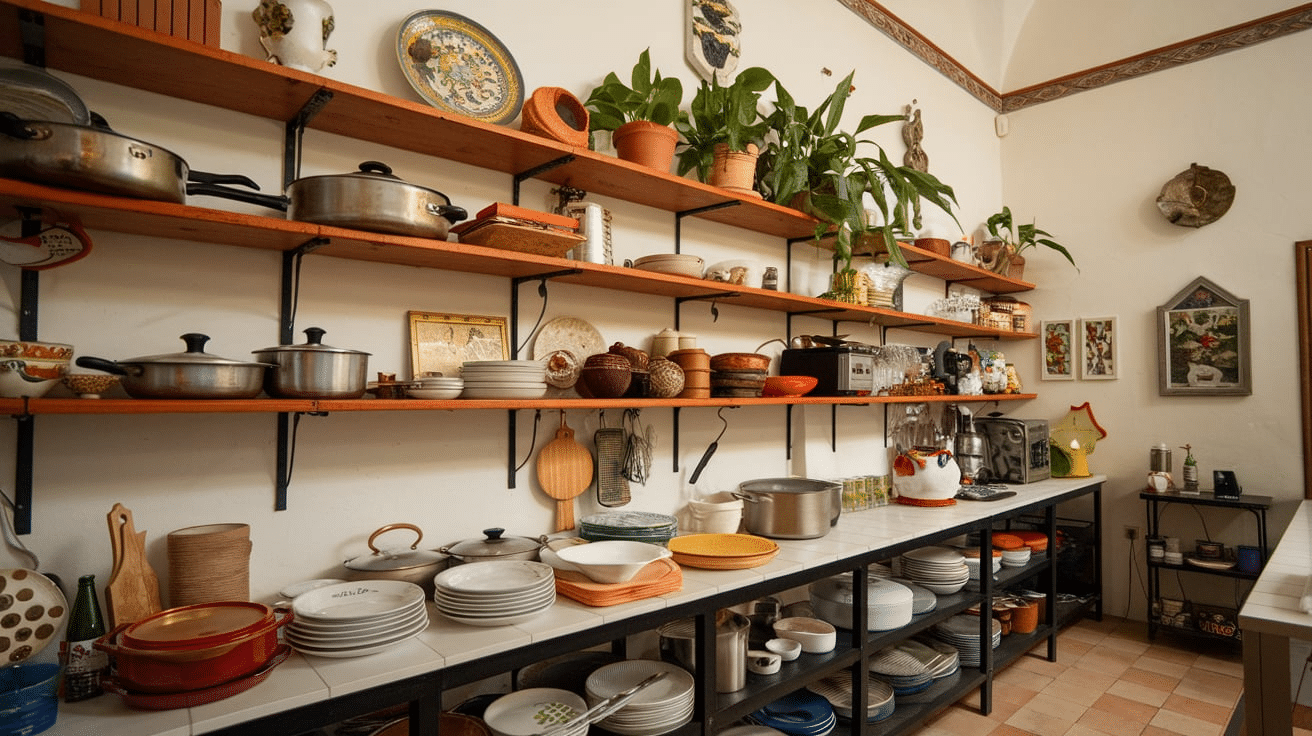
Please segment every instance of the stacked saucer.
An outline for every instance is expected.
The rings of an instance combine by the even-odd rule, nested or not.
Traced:
[[[417,379],[405,388],[407,398],[431,400],[450,400],[459,398],[464,388],[464,380],[459,377],[448,377],[440,375],[429,375]]]
[[[1022,567],[1029,563],[1032,553],[1031,548],[1023,545],[1021,548],[1013,550],[1001,550],[1001,565],[1004,567]]]
[[[955,647],[939,643],[948,653],[914,639],[906,639],[882,649],[871,658],[868,665],[871,677],[886,682],[898,696],[917,693],[929,688],[938,671],[946,666],[955,668],[960,656]]]
[[[944,595],[958,592],[971,579],[971,572],[959,550],[941,546],[931,546],[905,552],[900,559],[901,575],[937,594]]]
[[[556,597],[554,571],[550,565],[529,560],[495,560],[450,567],[436,576],[434,599],[438,611],[451,620],[468,625],[488,627],[515,624],[535,618],[551,607]]]
[[[475,399],[530,399],[543,397],[547,390],[545,362],[541,361],[519,360],[465,362],[462,367],[463,389],[462,398]]]
[[[321,657],[342,658],[362,656],[378,652],[412,638],[425,629],[429,624],[424,591],[420,586],[405,581],[366,580],[325,585],[298,596],[292,602],[294,617],[284,630],[287,642],[303,653]]]
[[[589,541],[614,540],[624,540],[639,541],[664,545],[677,534],[678,528],[677,519],[673,516],[651,512],[633,511],[600,512],[586,517],[579,521],[579,536]]]
[[[694,677],[677,665],[660,661],[639,659],[618,662],[601,667],[588,676],[585,685],[585,696],[589,705],[594,705],[637,685],[654,674],[665,672],[665,677],[639,691],[629,702],[596,724],[603,730],[623,736],[655,736],[677,729],[691,721],[694,707]]]
[[[839,717],[850,720],[852,716],[853,702],[851,676],[845,672],[824,678],[807,686],[807,689],[825,698],[831,705],[835,714]],[[883,721],[894,713],[894,691],[888,684],[872,677],[868,680],[867,693],[867,723]]]
[[[980,553],[978,549],[971,548],[962,550],[964,561],[969,570],[969,580],[979,580],[980,562]],[[993,549],[991,557],[991,574],[995,575],[1000,569],[1002,565],[1002,551]]]
[[[834,708],[828,699],[822,695],[803,689],[789,694],[747,715],[746,720],[752,723],[773,728],[791,736],[826,736],[834,730],[837,720]],[[849,693],[848,700],[850,713],[851,697]]]
[[[977,667],[981,659],[980,630],[980,617],[967,614],[960,614],[933,626],[932,635],[957,648],[960,654],[960,666]],[[991,647],[996,648],[1001,642],[1001,623],[995,619],[989,618],[991,634]]]

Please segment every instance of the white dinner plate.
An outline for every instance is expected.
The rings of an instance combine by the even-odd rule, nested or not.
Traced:
[[[493,560],[449,568],[435,576],[435,586],[451,592],[470,592],[511,593],[535,589],[546,581],[554,581],[554,571],[550,566],[540,562],[525,560]]]
[[[295,616],[316,620],[345,622],[365,620],[399,612],[427,599],[421,586],[404,581],[364,580],[325,586],[306,593],[294,599],[292,604]]]

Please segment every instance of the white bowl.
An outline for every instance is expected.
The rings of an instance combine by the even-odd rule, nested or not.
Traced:
[[[671,556],[670,549],[658,545],[635,541],[603,540],[587,544],[570,546],[556,550],[557,557],[576,568],[596,582],[612,584],[625,582],[631,579],[648,564]]]
[[[795,640],[800,643],[803,653],[825,653],[833,650],[836,645],[836,629],[832,624],[819,619],[807,617],[790,617],[778,619],[773,626],[777,637]]]
[[[793,661],[801,654],[802,650],[801,643],[794,639],[782,638],[774,638],[766,641],[765,646],[767,650],[779,655],[782,661]]]
[[[406,393],[407,398],[423,399],[428,400],[451,400],[459,398],[463,390],[463,387],[456,387],[452,388],[407,388]]]

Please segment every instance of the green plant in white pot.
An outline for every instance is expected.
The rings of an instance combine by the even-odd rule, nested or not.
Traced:
[[[683,94],[682,83],[676,77],[665,77],[651,67],[649,50],[643,50],[630,76],[630,84],[624,84],[614,72],[608,73],[601,84],[592,90],[584,105],[590,112],[590,131],[612,131],[612,140],[621,159],[637,163],[668,173],[670,169],[679,135],[672,125],[687,118],[687,114],[679,109]]]
[[[729,86],[721,86],[716,76],[709,82],[703,81],[690,104],[690,117],[675,124],[685,146],[678,154],[678,172],[681,176],[695,169],[700,180],[747,196],[761,196],[754,188],[756,165],[760,144],[771,127],[769,121],[759,108],[760,95],[775,81],[774,75],[760,66],[741,70]]]

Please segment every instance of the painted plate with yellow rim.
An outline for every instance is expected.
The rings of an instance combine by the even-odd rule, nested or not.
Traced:
[[[428,10],[414,13],[402,22],[397,41],[398,60],[406,79],[425,101],[443,111],[465,115],[485,123],[506,124],[518,117],[524,98],[524,81],[516,62],[504,45],[490,31],[466,17],[446,11]]]

